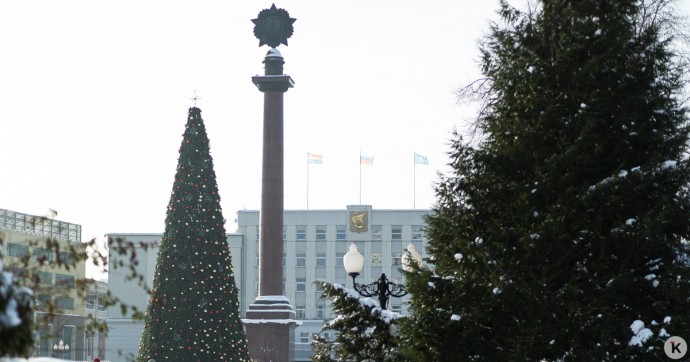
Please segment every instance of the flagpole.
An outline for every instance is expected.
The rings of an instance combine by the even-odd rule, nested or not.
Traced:
[[[359,174],[359,205],[361,205],[362,204],[361,199],[362,179],[362,157],[361,150],[360,150]]]
[[[309,156],[309,152],[307,152],[307,180],[306,187],[307,185],[306,196],[306,209],[309,210],[309,173],[310,165]]]
[[[413,209],[416,209],[416,163],[417,165],[416,158],[416,154],[413,154]]]

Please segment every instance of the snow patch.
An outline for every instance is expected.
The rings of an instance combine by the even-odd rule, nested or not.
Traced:
[[[630,328],[633,333],[634,334],[638,334],[645,326],[644,322],[640,320],[635,320],[630,326]]]
[[[649,338],[653,336],[653,332],[649,329],[648,328],[644,328],[636,335],[631,338],[628,344],[630,346],[637,346],[642,347],[642,346]]]
[[[630,346],[637,346],[641,347],[649,338],[653,337],[653,333],[650,329],[646,328],[644,323],[640,320],[636,320],[631,324],[630,328],[634,335],[627,344]]]
[[[450,321],[459,321],[461,320],[461,316],[456,314],[453,314],[450,319],[452,320]]]
[[[497,295],[501,293],[503,291],[500,288],[496,287],[492,290],[492,291],[494,295]]]
[[[454,256],[456,261],[460,262],[463,258],[463,255],[460,253],[456,253]]]
[[[632,218],[628,219],[627,219],[625,223],[627,227],[628,226],[632,226],[637,222],[636,219]]]
[[[535,68],[533,68],[535,67],[530,65],[527,69],[527,72],[531,74],[532,73],[533,73]]]
[[[663,323],[666,324],[670,324],[671,320],[671,318],[672,317],[668,316],[664,318]]]
[[[290,319],[242,319],[243,324],[262,324],[266,323],[279,324],[294,324],[298,326],[302,325],[302,322],[298,320]]]
[[[659,332],[659,337],[670,337],[670,336],[664,328],[661,328]]]
[[[594,34],[596,36],[601,36],[602,32],[602,30],[601,29],[597,29]]]
[[[677,161],[673,160],[666,160],[668,161],[664,161],[661,166],[661,169],[666,169],[675,168],[677,164]]]
[[[475,242],[478,245],[482,245],[483,241],[483,238],[479,237],[476,237]]]
[[[532,240],[536,240],[540,239],[540,235],[538,233],[534,233],[530,235],[530,237]]]

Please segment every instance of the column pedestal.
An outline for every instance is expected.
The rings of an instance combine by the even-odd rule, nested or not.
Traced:
[[[259,296],[248,308],[246,313],[247,317],[244,321],[248,337],[249,350],[251,359],[262,362],[294,362],[294,328],[302,323],[295,319],[295,312],[286,296]]]

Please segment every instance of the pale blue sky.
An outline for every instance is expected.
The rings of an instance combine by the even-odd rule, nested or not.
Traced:
[[[251,82],[251,76],[263,73],[262,63],[267,47],[259,48],[251,20],[272,2],[143,0],[3,0],[0,4],[0,142],[1,169],[0,208],[41,215],[51,208],[59,212],[58,219],[83,225],[84,240],[111,232],[162,232],[190,98],[196,89],[210,140],[228,231],[234,231],[235,210],[259,208],[261,175],[262,95]],[[446,170],[448,141],[454,126],[462,130],[473,113],[469,106],[457,103],[454,90],[478,76],[476,43],[494,16],[499,1],[353,1],[314,0],[276,2],[298,21],[288,47],[279,47],[286,61],[285,70],[297,85],[285,94],[285,208],[306,208],[306,151],[323,154],[323,164],[310,166],[310,209],[339,209],[359,202],[359,151],[375,157],[374,166],[363,166],[362,203],[385,209],[413,207],[413,151],[428,157],[430,165],[416,167],[416,208],[428,208],[435,200],[432,187],[437,172]],[[690,0],[678,2],[686,14]]]

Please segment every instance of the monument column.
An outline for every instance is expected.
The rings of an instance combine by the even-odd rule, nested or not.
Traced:
[[[246,328],[250,355],[255,361],[290,362],[294,361],[294,329],[299,322],[295,318],[295,312],[287,297],[283,295],[283,225],[284,202],[283,137],[283,94],[295,84],[288,75],[283,74],[284,59],[276,47],[281,43],[287,45],[287,40],[292,34],[292,23],[296,20],[290,18],[285,9],[277,9],[274,4],[270,9],[262,10],[257,19],[251,20],[255,23],[254,33],[260,40],[260,46],[267,43],[271,48],[263,61],[265,70],[264,75],[252,77],[252,81],[264,95],[263,136],[262,193],[260,216],[259,267],[259,294],[256,300],[248,307],[244,321]]]

